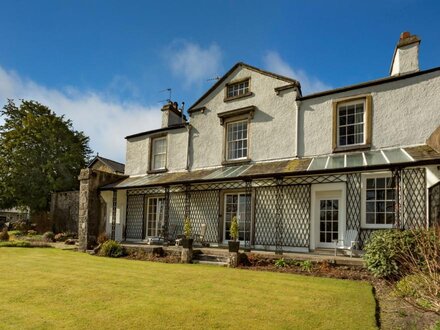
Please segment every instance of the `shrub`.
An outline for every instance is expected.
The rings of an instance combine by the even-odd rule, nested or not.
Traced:
[[[313,266],[313,265],[312,261],[308,260],[305,260],[301,262],[300,266],[302,271],[305,271],[310,272],[312,270]]]
[[[13,229],[16,230],[22,231],[24,232],[28,230],[29,229],[29,225],[27,221],[23,220],[19,220],[21,221],[14,222],[12,225]]]
[[[286,261],[283,259],[285,258],[281,258],[275,261],[275,266],[279,268],[282,268],[286,266]]]
[[[236,216],[235,215],[232,219],[230,227],[230,236],[233,241],[235,241],[237,240],[239,236],[239,232],[238,221]]]
[[[409,246],[404,245],[402,252],[401,262],[403,266],[402,268],[407,276],[403,277],[396,285],[396,292],[412,303],[424,309],[440,313],[440,225],[427,230],[418,230],[413,232],[413,244]]]
[[[117,242],[112,240],[108,240],[102,244],[102,246],[99,252],[100,255],[109,257],[116,258],[120,257],[124,255],[124,250],[122,246]]]
[[[34,236],[38,234],[37,231],[33,230],[28,230],[27,233],[28,236]]]
[[[43,240],[47,242],[53,242],[55,237],[54,233],[49,231],[47,232],[45,232],[42,236]]]
[[[190,220],[189,218],[185,218],[184,223],[184,234],[186,238],[191,238],[192,232],[192,230]]]
[[[403,255],[407,249],[414,247],[414,235],[411,231],[389,230],[381,230],[373,233],[370,239],[367,243],[364,249],[365,251],[364,259],[368,269],[375,277],[392,278],[399,278],[404,272],[402,262]]]
[[[6,227],[2,229],[0,233],[0,241],[9,241],[9,236],[7,228]]]
[[[65,234],[63,233],[59,233],[54,236],[54,240],[58,242],[64,242],[67,238]]]
[[[77,232],[74,232],[69,231],[65,232],[66,239],[67,238],[72,238],[76,239],[77,237]]]
[[[108,235],[104,232],[100,234],[97,239],[98,244],[102,244],[109,240],[109,239]]]

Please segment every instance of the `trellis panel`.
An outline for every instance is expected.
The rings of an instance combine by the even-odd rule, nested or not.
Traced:
[[[309,247],[310,241],[310,217],[311,195],[311,185],[294,185],[290,186],[285,186],[283,193],[283,246],[300,247]]]
[[[207,228],[205,238],[205,242],[216,243],[219,241],[218,229],[219,213],[219,191],[213,190],[206,191],[197,191],[191,192],[191,206],[190,204],[191,223],[193,231],[196,234],[201,232],[201,225],[206,224]]]
[[[272,246],[276,246],[276,203],[277,205],[276,196],[276,187],[261,187],[255,189],[255,235],[254,233],[255,240],[254,245]]]
[[[400,189],[401,187],[401,218],[402,224],[405,229],[426,227],[426,170],[423,168],[415,168],[409,169],[402,170]]]
[[[126,234],[126,239],[143,239],[142,235],[143,231],[144,215],[144,195],[128,195],[127,198]]]
[[[183,234],[183,227],[185,215],[185,193],[170,193],[169,212],[169,234],[173,236]]]

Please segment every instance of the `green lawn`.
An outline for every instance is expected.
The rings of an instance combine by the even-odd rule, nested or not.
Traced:
[[[167,264],[95,257],[80,253],[55,249],[27,248],[0,248],[0,329],[202,329],[223,328],[254,329],[375,329],[375,303],[371,287],[368,283],[265,272],[259,272],[200,265]]]

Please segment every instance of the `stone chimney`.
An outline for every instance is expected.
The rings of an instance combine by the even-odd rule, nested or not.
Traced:
[[[397,76],[419,71],[419,62],[418,58],[419,50],[419,45],[421,41],[416,35],[411,35],[409,31],[401,33],[399,41],[395,49],[391,65],[390,74],[392,76]]]
[[[174,103],[170,101],[162,107],[161,112],[162,110],[162,128],[168,127],[179,124],[184,123],[186,120],[185,116],[182,117],[182,112],[178,109],[178,105],[176,101]]]

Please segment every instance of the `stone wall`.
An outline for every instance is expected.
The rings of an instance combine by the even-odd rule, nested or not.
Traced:
[[[66,191],[64,192],[60,192],[52,193],[51,200],[51,206],[50,211],[54,229],[55,232],[78,232],[79,202],[79,191]]]
[[[79,250],[84,251],[91,247],[95,242],[97,237],[100,233],[105,231],[105,221],[102,212],[102,200],[99,196],[99,189],[100,187],[117,181],[125,177],[125,176],[99,171],[88,168],[81,170],[79,178],[80,182],[79,203],[79,217],[78,224]]]

